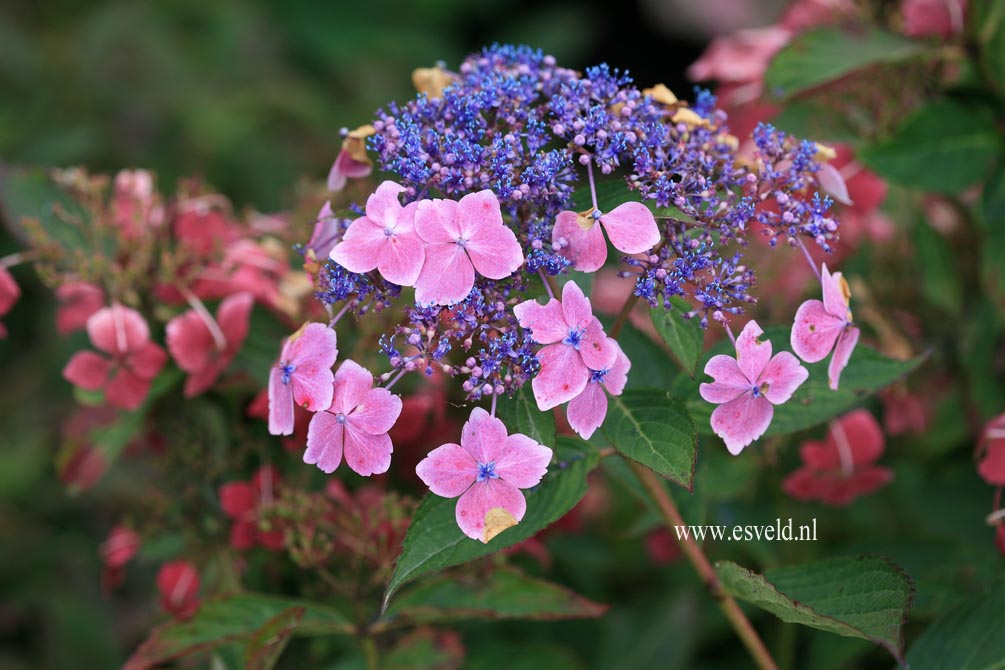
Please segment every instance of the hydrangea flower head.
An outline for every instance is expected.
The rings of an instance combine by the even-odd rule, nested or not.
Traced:
[[[617,356],[611,369],[591,370],[589,381],[583,391],[569,402],[567,408],[567,416],[570,426],[584,439],[589,439],[605,419],[608,407],[607,393],[613,396],[621,395],[627,382],[627,375],[631,367],[631,362],[614,340],[610,340],[617,349]]]
[[[508,435],[504,423],[481,408],[475,408],[462,430],[460,445],[448,443],[433,450],[416,468],[417,474],[434,494],[447,498],[459,497],[455,512],[455,518],[462,532],[469,537],[487,543],[507,525],[499,520],[511,517],[508,525],[520,522],[526,511],[526,500],[520,490],[535,486],[540,482],[552,457],[552,450],[519,433]]]
[[[889,483],[893,477],[893,471],[875,464],[885,449],[884,438],[882,430],[875,418],[867,410],[861,409],[849,413],[833,423],[824,442],[808,441],[799,449],[804,466],[787,476],[783,483],[783,488],[788,495],[800,500],[817,500],[832,505],[847,505],[856,498],[873,492]]]
[[[576,270],[592,273],[602,267],[607,257],[607,247],[601,228],[605,230],[613,246],[625,254],[635,254],[644,252],[655,246],[660,241],[660,232],[653,214],[644,204],[637,202],[626,202],[603,214],[595,208],[583,213],[564,211],[557,216],[551,240],[560,248],[560,253],[572,261]]]
[[[353,273],[368,272],[376,268],[387,281],[403,286],[412,286],[418,277],[425,258],[423,244],[416,234],[414,224],[417,202],[403,207],[397,197],[406,189],[392,181],[384,181],[368,199],[366,205],[366,215],[355,220],[346,231],[342,239],[331,251],[330,258]]]
[[[324,472],[331,473],[338,467],[344,454],[348,466],[362,476],[385,473],[389,468],[393,446],[388,433],[401,413],[402,403],[400,398],[384,388],[373,388],[373,375],[352,360],[345,360],[334,376],[332,399],[328,408],[315,414],[309,425],[304,462],[317,465]]]
[[[723,355],[712,356],[703,371],[714,379],[713,383],[702,383],[699,388],[700,396],[708,402],[720,405],[712,412],[711,425],[715,433],[724,440],[730,453],[737,455],[749,444],[763,435],[772,420],[775,405],[788,401],[797,388],[808,378],[809,373],[790,352],[781,352],[773,357],[771,341],[757,339],[764,333],[755,321],[749,321],[736,339],[736,358]]]
[[[428,200],[419,202],[415,217],[415,228],[419,236],[425,243],[425,262],[415,284],[416,302],[422,305],[447,305],[459,302],[467,297],[474,285],[476,271],[487,279],[499,280],[508,277],[524,263],[523,253],[514,233],[504,224],[498,198],[488,189],[463,196],[459,201],[445,200]]]
[[[574,281],[565,283],[561,302],[553,298],[544,306],[533,300],[524,301],[512,308],[521,326],[531,331],[531,337],[535,342],[545,345],[538,353],[541,370],[531,383],[539,409],[545,411],[574,398],[583,392],[590,380],[592,371],[606,370],[614,366],[619,350],[615,342],[606,336],[599,321],[592,313],[590,301]]]
[[[117,304],[96,311],[87,321],[87,331],[92,344],[102,353],[90,351],[77,352],[63,369],[63,377],[80,388],[91,391],[104,390],[106,403],[123,409],[135,410],[142,404],[153,380],[165,364],[167,357],[163,349],[151,341],[147,323],[137,311]]]
[[[822,268],[821,280],[823,291],[823,301],[813,299],[805,302],[798,308],[791,333],[791,345],[794,352],[803,360],[811,363],[821,361],[833,350],[833,355],[828,367],[829,384],[831,389],[837,389],[841,372],[847,365],[860,336],[860,330],[855,327],[849,306],[850,290],[840,271],[831,274],[825,264]]]
[[[189,374],[185,384],[184,393],[188,398],[208,390],[235,357],[248,333],[250,312],[255,301],[251,293],[238,293],[224,299],[219,306],[215,322],[193,309],[171,319],[166,326],[167,347],[179,367]]]
[[[294,427],[294,403],[311,411],[319,411],[331,405],[333,377],[331,369],[337,357],[337,336],[333,330],[320,323],[312,323],[305,326],[287,340],[283,347],[279,360],[269,373],[269,432],[274,435],[291,435]]]

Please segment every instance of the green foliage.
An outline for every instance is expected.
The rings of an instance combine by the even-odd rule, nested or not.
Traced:
[[[926,55],[930,48],[925,44],[873,28],[854,33],[834,28],[819,28],[797,36],[773,58],[765,75],[766,90],[772,95],[788,98],[872,66],[898,63]]]
[[[924,355],[905,362],[888,358],[867,346],[859,343],[841,376],[839,389],[833,392],[829,387],[827,377],[828,359],[814,364],[802,363],[811,374],[789,401],[774,408],[774,417],[765,435],[783,435],[810,428],[836,417],[859,405],[870,395],[912,372],[924,361]],[[670,390],[673,395],[687,399],[687,405],[700,433],[712,436],[709,420],[715,406],[702,400],[698,393],[698,382],[708,380],[707,376],[699,375],[699,381],[678,377]],[[790,349],[789,342],[790,329],[782,327],[773,327],[765,330],[764,338],[771,342],[775,353]],[[724,340],[711,349],[702,360],[701,369],[713,355],[721,354],[734,355],[731,343]]]
[[[249,593],[204,602],[196,614],[188,620],[173,620],[156,628],[125,663],[125,670],[145,670],[156,667],[170,660],[237,642],[247,645],[246,661],[259,663],[259,667],[269,667],[266,663],[283,639],[294,632],[301,634],[345,634],[352,631],[352,623],[336,610],[301,601]]]
[[[926,104],[902,122],[890,137],[879,143],[862,149],[857,156],[865,165],[886,179],[912,188],[950,194],[959,193],[987,175],[993,158],[1000,149],[1001,142],[996,127],[996,115],[992,108],[981,104],[950,99],[943,99]]]
[[[911,670],[1001,670],[1005,664],[1005,583],[999,581],[985,592],[974,596],[960,603],[941,617],[918,638],[910,649],[906,660]]]
[[[497,415],[507,427],[510,433],[521,433],[546,446],[553,446],[555,442],[555,424],[552,412],[542,412],[538,409],[529,385],[525,385],[510,398],[500,398],[497,407]]]
[[[863,556],[851,558],[837,558],[796,566],[771,569],[760,575],[729,561],[716,563],[716,572],[725,591],[772,613],[784,621],[808,626],[840,635],[867,639],[888,649],[899,661],[902,657],[903,638],[901,628],[911,604],[913,589],[912,580],[899,568],[884,558]]]
[[[609,397],[607,417],[601,429],[613,446],[621,453],[688,489],[692,489],[698,442],[694,423],[684,403],[679,399],[670,397],[665,391],[653,390],[627,390],[620,396]]]
[[[578,440],[559,438],[555,446],[555,458],[546,476],[537,487],[523,492],[527,501],[527,511],[523,520],[515,526],[505,530],[485,544],[469,538],[460,531],[455,518],[456,500],[429,494],[421,502],[412,519],[384,597],[385,610],[397,591],[406,584],[420,577],[491,554],[527,539],[560,518],[574,506],[586,492],[586,475],[597,465],[598,455],[589,445]]]
[[[672,309],[665,310],[654,309],[650,312],[652,321],[657,331],[670,349],[681,366],[689,376],[694,377],[699,359],[701,355],[705,331],[701,328],[698,320],[684,318],[684,314],[688,313],[691,309],[690,305],[681,298],[674,295],[671,299]]]
[[[606,607],[576,594],[565,587],[540,579],[532,578],[511,569],[493,570],[487,577],[459,577],[455,575],[446,575],[426,581],[401,593],[382,616],[386,620],[404,619],[414,624],[435,623],[457,620],[484,619],[516,619],[549,620],[599,617],[606,611]]]
[[[92,246],[84,235],[89,220],[89,213],[61,187],[55,183],[44,169],[7,166],[0,164],[0,216],[16,227],[21,227],[26,219],[37,221],[45,235],[68,250],[88,250]],[[80,225],[70,225],[66,219],[76,220]]]

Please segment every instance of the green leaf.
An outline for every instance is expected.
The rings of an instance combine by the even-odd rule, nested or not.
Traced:
[[[401,638],[395,645],[380,661],[380,670],[453,670],[460,669],[464,662],[464,650],[455,644],[445,643],[438,635],[437,631],[426,628],[416,630]]]
[[[608,413],[602,428],[603,433],[619,452],[692,491],[698,441],[694,423],[684,403],[663,391],[652,390],[626,390],[622,395],[609,398]]]
[[[882,557],[860,556],[835,558],[797,566],[771,569],[760,575],[729,561],[716,562],[716,571],[723,589],[728,593],[770,612],[785,622],[801,624],[843,636],[864,638],[884,647],[899,661],[903,655],[902,626],[911,604],[913,585],[909,577],[897,566]]]
[[[248,670],[272,670],[305,615],[306,611],[303,607],[293,607],[285,610],[271,619],[261,628],[252,635],[245,648],[243,669]]]
[[[560,585],[527,576],[513,569],[500,569],[492,572],[488,577],[447,575],[429,580],[402,593],[384,614],[385,619],[403,618],[414,624],[438,623],[455,620],[468,620],[473,618],[549,620],[585,618],[596,618],[606,613],[607,607],[583,597]]]
[[[486,544],[469,538],[460,531],[455,518],[456,499],[447,499],[431,494],[423,499],[413,517],[385,594],[384,605],[385,610],[393,595],[404,585],[422,576],[489,555],[527,539],[565,515],[583,496],[587,489],[586,476],[598,463],[598,453],[591,447],[582,441],[560,436],[555,443],[555,458],[542,482],[534,488],[523,491],[527,502],[527,511],[523,520],[517,525],[502,532]]]
[[[985,231],[981,246],[982,277],[989,295],[1001,310],[1005,311],[1005,265],[1002,261],[1005,256],[1005,152],[999,159],[997,167],[983,189],[979,210]]]
[[[875,145],[863,147],[857,155],[860,161],[881,176],[893,182],[916,189],[952,194],[961,192],[987,175],[992,159],[999,150],[1000,142],[996,127],[996,115],[990,107],[947,99],[928,103],[909,117],[885,140]]]
[[[532,394],[526,385],[518,390],[512,398],[500,398],[497,407],[497,415],[506,425],[510,433],[521,433],[546,446],[553,446],[555,442],[555,426],[554,415],[552,411],[543,412],[539,410]]]
[[[821,102],[806,100],[788,102],[771,122],[775,127],[794,136],[824,141],[839,141],[847,143],[858,143],[862,138],[854,129],[841,111]]]
[[[902,62],[928,53],[930,48],[924,43],[875,29],[854,33],[835,28],[822,28],[804,33],[795,38],[773,58],[765,74],[765,88],[771,94],[785,99],[807,90],[836,80],[866,67]]]
[[[774,407],[774,416],[765,436],[783,435],[807,429],[827,421],[856,407],[868,396],[902,378],[917,368],[926,359],[925,355],[906,361],[887,358],[868,346],[859,344],[841,375],[839,389],[834,391],[829,388],[827,376],[828,359],[814,364],[801,363],[809,370],[809,378],[799,388],[788,402]],[[701,435],[714,435],[709,423],[712,412],[716,406],[701,399],[698,392],[699,382],[710,380],[700,374],[697,381],[679,375],[670,389],[673,396],[687,398],[687,405]],[[772,343],[774,353],[790,349],[789,341],[790,329],[783,327],[767,328],[763,337]],[[701,364],[701,370],[711,357],[718,354],[735,355],[732,344],[727,340],[719,343],[708,351]]]
[[[990,0],[976,3],[968,8],[968,18],[977,25],[977,36],[980,47],[979,59],[988,83],[995,88],[1000,98],[1005,96],[1005,0]]]
[[[912,670],[1005,670],[1005,607],[1005,584],[999,581],[985,593],[969,598],[944,615],[922,633],[913,645],[907,656],[907,663]]]
[[[918,267],[923,268],[919,278],[921,291],[927,301],[953,316],[958,315],[963,305],[963,288],[961,277],[952,248],[947,239],[942,236],[926,221],[918,221],[912,228],[917,257]]]
[[[187,620],[173,620],[156,628],[125,663],[124,670],[146,670],[160,665],[169,660],[212,649],[222,645],[242,641],[254,644],[268,641],[282,629],[290,627],[292,620],[297,617],[296,630],[297,634],[345,634],[354,631],[352,623],[339,612],[307,602],[244,592],[230,597],[203,602],[195,616]]]
[[[38,168],[13,167],[0,165],[0,212],[15,229],[21,229],[25,218],[37,220],[46,234],[65,248],[71,250],[86,250],[91,246],[84,233],[90,217],[87,211],[49,176],[46,170]],[[79,221],[81,225],[72,225],[56,214],[59,208]]]
[[[696,369],[702,350],[705,331],[701,327],[698,319],[688,319],[683,316],[692,310],[690,306],[685,300],[675,296],[671,298],[673,308],[668,310],[652,309],[650,313],[653,324],[680,364],[690,376],[694,377]]]

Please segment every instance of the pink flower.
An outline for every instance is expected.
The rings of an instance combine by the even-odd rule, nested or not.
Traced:
[[[463,533],[473,539],[488,542],[500,529],[485,521],[490,512],[500,509],[509,514],[514,522],[522,520],[526,511],[526,501],[520,490],[536,486],[546,472],[553,451],[520,433],[509,435],[502,421],[490,415],[483,408],[475,408],[462,430],[461,444],[445,444],[433,450],[416,468],[416,473],[434,494],[448,498],[459,497],[455,513],[456,520]]]
[[[167,357],[163,349],[151,341],[147,323],[137,311],[117,304],[96,311],[88,320],[86,327],[91,343],[107,356],[91,351],[77,352],[63,369],[63,377],[80,388],[91,391],[104,390],[106,402],[116,407],[134,411],[140,406],[148,393],[151,383],[166,362]]]
[[[101,288],[92,284],[84,282],[72,282],[59,286],[56,290],[56,295],[60,303],[56,314],[57,329],[61,335],[65,335],[83,329],[91,316],[105,305],[103,292]]]
[[[840,271],[832,275],[824,263],[822,270],[823,301],[807,300],[797,310],[790,338],[792,349],[802,360],[811,363],[821,361],[834,350],[828,369],[830,389],[837,390],[841,372],[846,367],[860,336],[860,330],[853,326],[852,314],[849,308],[850,290]]]
[[[614,340],[609,340],[617,350],[617,356],[612,368],[600,370],[592,370],[584,391],[568,402],[567,415],[570,426],[584,439],[589,439],[595,431],[604,421],[608,407],[607,394],[614,396],[621,395],[627,381],[627,374],[631,367],[631,362]]]
[[[808,372],[790,352],[782,352],[772,357],[772,343],[757,338],[764,333],[755,320],[746,324],[735,344],[737,355],[735,359],[725,355],[714,355],[705,366],[704,372],[714,378],[712,383],[702,383],[699,388],[701,397],[708,402],[721,405],[711,414],[711,427],[724,440],[730,453],[737,455],[749,444],[764,434],[773,418],[773,406],[787,402],[795,391],[808,377]]]
[[[402,208],[398,198],[405,188],[391,181],[384,181],[368,199],[366,205],[366,215],[352,222],[340,242],[330,252],[331,259],[352,272],[361,273],[368,272],[376,268],[387,281],[403,286],[412,286],[418,277],[425,258],[423,244],[415,230],[415,217],[418,203],[412,203]]]
[[[21,291],[18,285],[9,271],[6,267],[0,266],[0,316],[6,315],[13,307],[20,297]],[[6,327],[0,322],[0,338],[6,338]]]
[[[113,198],[111,203],[112,223],[128,238],[138,237],[153,223],[151,219],[154,203],[153,175],[147,170],[122,170],[115,177]]]
[[[335,331],[320,323],[312,323],[306,325],[287,339],[282,349],[279,361],[270,371],[269,384],[269,433],[275,435],[291,435],[294,427],[294,404],[299,405],[310,411],[319,411],[331,405],[333,377],[331,369],[337,357],[337,337]]]
[[[393,446],[390,438],[387,434],[401,413],[402,403],[399,397],[382,388],[373,388],[373,375],[353,361],[347,359],[335,374],[332,399],[328,408],[315,414],[310,423],[304,462],[317,465],[324,472],[331,473],[338,467],[344,454],[349,467],[362,476],[385,473],[389,468]]]
[[[210,208],[204,203],[191,204],[174,219],[172,226],[174,235],[182,247],[195,254],[204,256],[220,252],[239,238],[239,229],[224,214],[215,209]]]
[[[967,0],[902,0],[900,8],[904,21],[904,34],[913,37],[934,37],[949,38],[963,30]]]
[[[453,304],[467,297],[473,287],[476,270],[489,279],[503,279],[515,272],[524,262],[523,253],[514,233],[503,223],[499,202],[493,191],[485,190],[462,197],[460,201],[442,200],[420,201],[415,216],[415,229],[421,239],[426,243],[424,264],[415,285],[415,299],[418,304]]]
[[[573,280],[564,285],[562,301],[551,299],[544,307],[532,299],[514,306],[514,313],[521,327],[530,330],[533,341],[546,345],[537,353],[542,368],[531,383],[539,409],[545,411],[574,398],[583,392],[594,370],[605,370],[614,366],[619,350],[615,342],[606,336],[598,319],[593,316],[590,302]]]
[[[364,125],[352,131],[343,130],[344,138],[342,146],[330,170],[327,180],[327,186],[330,191],[339,191],[344,188],[349,178],[363,178],[372,173],[372,161],[367,157],[365,142],[366,138],[376,132],[372,126]]]
[[[251,293],[240,293],[225,298],[218,308],[215,322],[208,314],[201,314],[192,309],[170,320],[166,327],[166,337],[168,349],[180,368],[189,374],[184,391],[187,397],[198,395],[211,387],[218,377],[228,366],[240,348],[248,332],[250,312],[255,301]]]
[[[782,486],[787,494],[799,500],[816,500],[832,505],[841,506],[849,504],[856,498],[873,492],[889,483],[894,476],[891,470],[874,464],[884,452],[884,436],[876,419],[867,410],[861,409],[845,415],[832,425],[824,443],[809,441],[801,445],[800,454],[804,465],[785,479]]]
[[[989,484],[995,486],[1005,486],[1005,413],[988,422],[983,430],[977,450],[981,457],[978,467],[978,473]]]
[[[660,233],[653,214],[646,206],[638,202],[626,202],[605,213],[595,210],[581,214],[571,211],[563,211],[557,216],[551,240],[562,248],[560,253],[573,261],[575,269],[584,272],[593,272],[602,267],[607,257],[607,247],[601,228],[605,230],[613,246],[620,251],[627,254],[643,253],[659,243]]]
[[[100,554],[106,567],[116,569],[124,567],[136,554],[140,545],[140,538],[134,530],[122,525],[118,525],[112,528],[107,539],[100,547]]]
[[[174,561],[163,564],[157,573],[156,582],[160,595],[160,602],[163,609],[174,616],[184,619],[193,616],[199,607],[198,593],[200,584],[200,580],[197,568],[191,563],[187,561]]]
[[[340,239],[341,233],[341,222],[333,213],[330,202],[326,201],[319,212],[310,238],[306,246],[309,261],[315,261],[329,258],[332,250]]]
[[[691,64],[687,70],[688,77],[694,81],[702,81],[715,80],[720,83],[743,83],[760,82],[772,57],[789,42],[791,35],[790,31],[777,25],[764,28],[742,30],[715,38],[698,60]]]
[[[281,529],[262,530],[259,523],[260,508],[271,503],[274,497],[274,492],[280,480],[278,472],[272,466],[262,466],[248,482],[240,481],[230,482],[221,486],[219,492],[221,507],[226,515],[232,519],[230,534],[230,543],[233,548],[242,550],[260,546],[272,551],[277,551],[282,548],[284,537]]]

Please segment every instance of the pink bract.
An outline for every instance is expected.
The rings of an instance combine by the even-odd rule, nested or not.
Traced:
[[[56,290],[56,295],[60,303],[56,316],[57,330],[63,335],[83,329],[91,315],[105,306],[104,293],[100,287],[84,282],[72,282],[60,286]]]
[[[545,345],[537,354],[542,368],[531,383],[539,410],[545,411],[570,400],[581,394],[589,381],[592,370],[604,370],[613,367],[619,350],[613,340],[607,337],[598,319],[593,316],[590,301],[574,281],[569,281],[564,285],[561,303],[553,298],[545,305],[529,300],[514,306],[514,313],[521,327],[531,331],[530,335],[535,342]]]
[[[750,320],[736,339],[736,358],[723,355],[712,356],[703,370],[715,380],[711,383],[702,383],[699,388],[701,397],[708,402],[721,405],[712,412],[711,425],[715,433],[724,440],[729,451],[735,455],[764,434],[771,422],[774,406],[788,401],[797,388],[808,378],[808,372],[790,352],[781,352],[773,357],[771,342],[757,339],[764,333],[756,322]]]
[[[219,492],[221,507],[226,515],[232,519],[230,534],[230,543],[233,548],[243,550],[261,546],[274,552],[282,548],[284,539],[282,530],[277,528],[264,530],[260,527],[259,516],[260,507],[271,504],[280,480],[278,473],[272,466],[262,466],[248,482],[240,481],[226,483],[220,487]]]
[[[172,319],[166,326],[166,337],[168,349],[180,368],[189,374],[185,384],[184,392],[187,397],[197,395],[209,389],[220,375],[228,366],[240,348],[248,333],[250,313],[255,300],[250,293],[241,293],[224,298],[217,311],[216,324],[224,341],[218,342],[214,336],[206,317],[192,309]]]
[[[187,561],[175,561],[162,564],[155,579],[160,593],[160,602],[163,609],[169,613],[179,618],[188,618],[195,614],[199,606],[198,592],[200,585],[200,578],[197,568],[191,563]]]
[[[152,381],[166,363],[167,356],[162,348],[150,341],[148,325],[138,311],[116,304],[96,312],[87,320],[87,331],[93,345],[105,355],[91,351],[77,352],[63,369],[63,377],[80,388],[91,391],[103,390],[107,404],[133,411],[140,406],[148,393]]]
[[[415,231],[415,219],[418,202],[403,207],[399,201],[399,195],[406,189],[393,181],[384,181],[368,199],[366,205],[366,215],[353,221],[338,244],[330,252],[331,259],[352,272],[359,273],[368,272],[376,268],[387,281],[402,286],[412,286],[418,277],[425,258],[424,246]]]
[[[310,423],[304,462],[317,465],[324,472],[331,473],[338,467],[344,454],[348,466],[362,476],[384,473],[389,469],[393,447],[390,437],[386,435],[401,413],[402,403],[399,397],[382,388],[373,388],[373,375],[352,360],[346,360],[334,376],[332,400],[328,408],[315,414]]]
[[[602,267],[607,257],[607,247],[601,227],[605,231],[613,246],[620,251],[627,254],[641,253],[649,250],[660,241],[660,233],[652,212],[641,202],[626,202],[605,213],[594,210],[592,214],[581,215],[571,211],[563,211],[557,216],[552,236],[553,243],[561,247],[560,253],[572,261],[576,270],[592,273]]]
[[[978,448],[981,459],[978,465],[978,472],[985,481],[994,486],[1005,486],[1005,415],[1000,415],[986,424],[982,432]]]
[[[804,361],[812,363],[822,360],[834,350],[828,369],[829,384],[831,389],[837,390],[841,373],[848,363],[860,336],[860,330],[853,325],[852,313],[849,308],[850,290],[840,271],[831,275],[825,263],[822,268],[821,281],[823,292],[823,300],[808,300],[799,307],[795,317],[790,340],[793,351]]]
[[[631,362],[614,340],[610,340],[617,349],[616,360],[611,368],[597,371],[591,371],[590,378],[584,390],[569,402],[567,408],[567,417],[570,425],[583,439],[589,439],[605,419],[608,407],[607,393],[613,396],[620,396],[627,382],[627,375],[631,367]]]
[[[889,483],[893,477],[893,471],[875,464],[884,451],[884,437],[880,425],[868,411],[861,409],[849,413],[833,423],[824,442],[806,441],[799,450],[804,466],[790,474],[783,482],[783,488],[788,495],[801,500],[816,500],[832,505],[841,506],[849,504],[856,498],[873,492]]]
[[[319,411],[330,406],[332,399],[332,387],[334,376],[331,369],[338,355],[337,338],[335,331],[320,323],[310,323],[289,338],[284,345],[278,363],[270,370],[269,385],[269,432],[274,435],[291,435],[294,427],[294,403],[311,411]]]
[[[21,291],[18,285],[12,275],[6,267],[0,266],[0,316],[6,315],[11,309],[20,297]],[[6,328],[0,322],[0,338],[6,337]]]
[[[415,284],[415,298],[417,303],[447,305],[459,302],[468,296],[474,284],[475,271],[490,279],[503,279],[515,272],[524,262],[523,253],[514,233],[504,224],[498,199],[492,191],[485,190],[462,197],[460,201],[442,200],[426,200],[419,202],[415,215],[415,231],[425,243],[425,261]]]
[[[482,408],[475,408],[462,430],[460,444],[445,444],[431,451],[425,459],[418,464],[416,472],[432,493],[447,498],[459,497],[455,512],[455,518],[462,532],[472,539],[487,542],[486,515],[492,510],[500,508],[509,513],[519,523],[526,511],[526,501],[520,490],[536,486],[546,472],[552,456],[552,450],[519,433],[509,435],[502,421],[492,416]]]
[[[341,191],[345,186],[349,178],[362,178],[370,175],[372,171],[372,165],[368,162],[359,161],[353,158],[347,149],[343,147],[336,156],[327,178],[327,186],[330,191]]]

